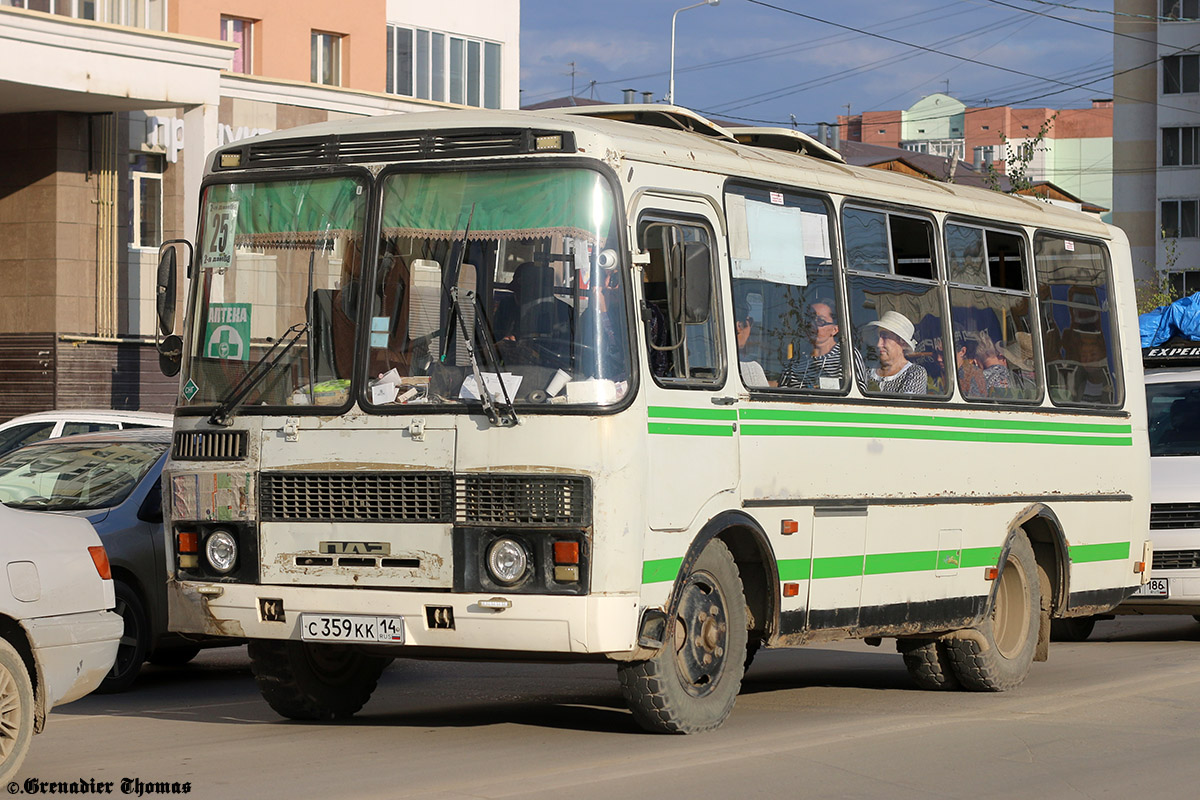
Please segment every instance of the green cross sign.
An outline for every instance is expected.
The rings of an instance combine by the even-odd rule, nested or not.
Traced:
[[[204,357],[226,360],[249,361],[251,303],[213,303],[209,305],[203,352]]]

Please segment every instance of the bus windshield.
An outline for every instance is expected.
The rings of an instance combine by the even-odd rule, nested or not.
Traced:
[[[364,185],[353,177],[211,185],[205,191],[198,251],[190,352],[181,392],[183,405],[203,406],[221,402],[248,386],[242,401],[245,405],[270,406],[320,404],[339,405],[348,400],[357,324],[363,235],[367,194]]]
[[[417,403],[471,403],[480,401],[479,379],[498,402],[516,405],[559,404],[603,405],[618,402],[629,390],[631,363],[625,286],[612,193],[602,175],[586,169],[526,168],[482,171],[390,174],[382,180],[381,243],[375,281],[366,301],[370,304],[368,369],[369,402],[381,406]]]
[[[1200,456],[1200,382],[1177,382],[1173,383],[1152,383],[1146,385],[1149,436],[1151,456]]]

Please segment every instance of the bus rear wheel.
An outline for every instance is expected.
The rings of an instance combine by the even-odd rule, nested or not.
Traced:
[[[390,659],[364,654],[352,648],[340,645],[255,639],[249,642],[248,649],[252,669],[260,692],[271,708],[282,716],[296,720],[314,721],[335,720],[349,718],[363,707],[375,689],[379,678]]]
[[[897,648],[902,655],[904,663],[915,683],[922,689],[948,691],[960,689],[961,685],[953,670],[946,643],[937,641],[897,639]]]
[[[705,547],[681,586],[675,618],[668,624],[666,640],[658,655],[648,660],[618,665],[622,692],[637,722],[648,731],[667,733],[696,733],[718,728],[730,714],[739,691],[747,653],[747,618],[743,587],[735,561],[723,542],[713,539]]]
[[[945,643],[955,675],[966,689],[978,691],[1006,691],[1019,685],[1027,676],[1035,654],[1040,626],[1040,587],[1037,562],[1026,534],[1018,532],[1013,537],[996,585],[990,611],[978,630],[986,642],[986,648],[973,639],[953,639]]]

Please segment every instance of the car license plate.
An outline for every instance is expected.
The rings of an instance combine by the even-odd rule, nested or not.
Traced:
[[[1151,578],[1134,592],[1133,596],[1138,597],[1154,597],[1165,598],[1169,597],[1169,586],[1168,579],[1162,578]]]
[[[300,614],[302,640],[308,641],[362,642],[403,644],[405,640],[403,618],[354,615]]]

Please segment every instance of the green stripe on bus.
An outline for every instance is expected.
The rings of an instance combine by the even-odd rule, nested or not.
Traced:
[[[864,555],[859,555],[819,558],[813,560],[812,575],[813,579],[835,578],[859,576],[863,575]]]
[[[1103,561],[1122,560],[1130,558],[1130,543],[1126,542],[1083,545],[1074,545],[1069,547],[1071,561],[1075,563],[1085,563]]]
[[[683,558],[669,558],[646,561],[643,564],[643,583],[651,583],[672,581],[676,578],[682,564]]]
[[[739,419],[777,421],[843,423],[857,423],[863,425],[907,425],[931,427],[964,428],[1085,433],[1128,434],[1132,432],[1132,425],[1125,423],[1082,423],[1062,421],[1027,421],[981,417],[958,417],[878,412],[825,411],[754,408],[740,409]]]
[[[736,421],[738,417],[736,409],[702,408],[667,407],[650,406],[648,410],[648,416],[652,418],[667,419],[713,420],[730,421]]]
[[[743,436],[769,436],[859,438],[1008,443],[1116,446],[1132,446],[1132,437],[1107,437],[1048,434],[940,430],[891,428],[857,427],[848,426],[826,427],[791,425],[772,425],[752,423],[742,423],[741,432]]]
[[[938,564],[938,551],[923,551],[919,552],[873,554],[866,555],[864,571],[864,575],[873,575],[934,570]]]
[[[779,559],[777,563],[780,581],[789,581],[808,580],[811,575],[811,560],[806,558],[801,559]]]
[[[648,433],[653,434],[730,437],[734,434],[732,426],[728,424],[720,425],[712,425],[681,423],[664,423],[648,422]]]
[[[985,547],[981,548],[969,548],[961,550],[960,567],[965,568],[993,566],[998,566],[1002,547]]]
[[[780,581],[797,581],[935,571],[940,568],[950,569],[959,568],[971,568],[999,566],[1002,547],[981,547],[941,551],[920,551],[825,557],[813,559],[803,558],[778,560],[777,567]],[[1130,546],[1128,542],[1070,546],[1071,560],[1076,563],[1123,560],[1129,558]],[[682,557],[647,561],[643,562],[643,583],[674,581],[682,565]]]

